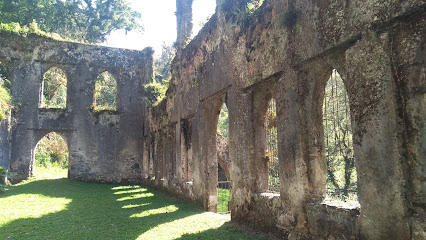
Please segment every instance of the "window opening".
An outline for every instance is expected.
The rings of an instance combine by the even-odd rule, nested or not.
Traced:
[[[92,108],[97,111],[102,110],[106,110],[117,111],[117,82],[113,75],[106,71],[97,77],[95,83],[95,87],[94,98]]]
[[[273,97],[268,104],[267,110],[265,118],[266,138],[266,147],[265,158],[268,162],[268,191],[280,193],[279,165],[278,152],[277,126],[276,107],[276,103]]]
[[[59,68],[55,67],[51,67],[43,76],[41,87],[40,99],[39,106],[41,108],[59,108],[63,109],[66,108],[67,96],[67,80],[65,72]]]
[[[229,158],[229,124],[228,109],[225,103],[224,103],[221,108],[219,115],[217,127],[217,132],[216,145],[218,161],[218,173],[217,196],[217,213],[225,214],[230,213],[229,205],[230,197],[230,180],[227,176],[226,172],[229,172],[230,159]]]
[[[35,174],[42,175],[47,173],[50,174],[54,174],[58,177],[63,177],[64,179],[67,175],[67,171],[69,164],[69,152],[67,144],[65,140],[58,134],[54,132],[51,132],[46,135],[37,143],[35,153],[35,162],[34,166]]]
[[[351,123],[349,101],[345,87],[342,79],[338,72],[334,68],[326,86],[323,104],[323,121],[325,144],[325,154],[327,166],[327,178],[326,182],[327,190],[327,196],[326,200],[342,200],[346,202],[357,202],[357,176],[353,151],[353,145]]]
[[[192,146],[192,118],[188,118],[190,119],[186,119],[182,120],[181,125],[181,158],[183,162],[182,170],[183,172],[183,180],[186,182],[192,182],[193,180],[193,175]]]

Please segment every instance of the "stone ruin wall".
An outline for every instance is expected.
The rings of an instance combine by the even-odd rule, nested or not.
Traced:
[[[252,15],[241,11],[247,1],[218,0],[216,13],[192,41],[177,53],[172,65],[172,78],[166,99],[150,111],[143,104],[143,85],[152,79],[152,56],[150,51],[136,52],[50,41],[35,37],[10,42],[1,32],[0,58],[9,57],[13,72],[13,96],[34,105],[24,107],[14,114],[17,123],[12,132],[11,171],[27,177],[31,172],[31,152],[40,138],[52,129],[58,132],[67,140],[70,151],[70,178],[79,180],[109,182],[133,182],[150,184],[199,203],[206,209],[216,210],[217,159],[216,150],[216,125],[221,106],[225,101],[229,110],[230,136],[231,215],[233,220],[293,239],[422,239],[426,238],[425,213],[425,80],[425,61],[426,3],[416,0],[339,1],[335,0],[268,0]],[[348,209],[322,204],[325,188],[326,171],[322,119],[322,102],[325,85],[333,69],[337,69],[343,79],[349,96],[361,209]],[[276,98],[281,190],[279,195],[264,194],[265,184],[263,153],[264,149],[263,122],[267,100],[272,97]],[[60,112],[37,109],[41,71],[57,64],[67,73],[69,97],[67,110]],[[93,78],[106,69],[117,75],[121,114],[102,113],[96,116],[88,110],[92,102]],[[183,25],[177,43],[184,44],[189,25]],[[180,20],[184,23],[190,20],[190,14],[183,12]],[[185,7],[188,1],[181,0]]]
[[[139,144],[143,139],[142,120],[145,114],[145,110],[142,99],[144,90],[143,85],[151,81],[152,77],[152,50],[136,51],[116,49],[65,42],[60,42],[34,35],[30,35],[24,38],[14,34],[2,32],[0,36],[0,60],[8,66],[12,83],[11,93],[15,102],[15,107],[12,114],[12,129],[10,137],[10,161],[5,157],[2,163],[13,173],[13,181],[18,182],[27,178],[33,174],[34,157],[36,145],[41,138],[50,132],[55,132],[61,135],[67,143],[70,155],[69,170],[69,177],[76,180],[120,183],[141,181],[142,164],[138,161],[142,159],[143,151]],[[57,109],[39,108],[39,100],[40,88],[44,73],[52,67],[58,67],[65,72],[67,79],[67,104],[66,109]],[[117,79],[117,111],[95,111],[91,108],[96,77],[104,71],[110,72]]]
[[[189,197],[201,203],[205,209],[215,210],[217,189],[216,126],[221,105],[226,102],[229,112],[231,175],[231,214],[233,220],[286,236],[290,239],[301,237],[316,239],[421,239],[425,237],[425,142],[425,33],[426,29],[425,4],[419,1],[293,1],[278,0],[265,2],[253,15],[240,13],[245,1],[219,1],[216,13],[193,40],[178,53],[173,62],[171,83],[166,100],[150,112],[151,135],[146,135],[144,145],[148,152],[144,163],[150,166],[146,173],[157,185]],[[361,209],[348,209],[322,204],[325,193],[326,171],[322,119],[322,103],[325,85],[333,69],[337,69],[343,79],[349,96]],[[279,197],[265,194],[262,154],[265,148],[262,134],[263,122],[267,101],[272,95],[277,101],[279,155],[281,188]],[[187,136],[188,122],[191,127],[191,136]]]

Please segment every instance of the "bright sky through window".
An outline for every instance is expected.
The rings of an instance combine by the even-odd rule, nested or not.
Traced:
[[[161,47],[163,42],[169,45],[173,43],[176,39],[176,18],[175,14],[176,8],[176,0],[128,0],[129,4],[136,10],[142,13],[142,22],[144,26],[144,32],[140,33],[136,31],[131,31],[126,34],[125,30],[119,30],[112,33],[104,44],[110,47],[115,47],[140,50],[146,47],[151,46],[155,49],[156,55],[161,53]],[[194,37],[201,27],[200,21],[201,22],[205,23],[207,18],[215,12],[216,0],[194,0],[193,7],[193,23],[194,27],[193,32]]]

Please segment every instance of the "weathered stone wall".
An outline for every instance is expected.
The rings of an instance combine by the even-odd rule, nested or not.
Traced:
[[[15,122],[11,134],[11,155],[10,170],[13,174],[13,182],[24,180],[33,174],[34,155],[36,145],[40,139],[48,133],[53,131],[59,133],[67,142],[70,156],[69,175],[70,179],[105,182],[140,182],[142,169],[143,141],[143,128],[142,124],[145,112],[143,100],[144,90],[143,85],[152,80],[152,52],[149,48],[141,52],[64,42],[59,42],[34,35],[30,35],[25,38],[8,33],[1,32],[0,37],[0,57],[7,59],[11,68],[12,96],[17,105],[14,110],[12,116]],[[40,87],[44,73],[53,66],[60,68],[65,72],[67,79],[67,109],[46,109],[38,107]],[[109,72],[117,79],[117,111],[96,111],[92,109],[95,80],[104,70]]]
[[[245,12],[244,7],[248,1],[225,1],[218,1],[217,11],[195,39],[177,53],[172,66],[172,79],[166,99],[149,113],[151,134],[144,140],[152,145],[147,156],[154,169],[147,174],[155,177],[154,183],[174,192],[183,194],[189,180],[192,194],[186,196],[201,203],[205,209],[216,210],[217,181],[216,126],[221,106],[225,101],[229,110],[230,140],[231,215],[234,221],[275,231],[290,238],[335,239],[421,239],[426,236],[425,213],[425,98],[425,41],[426,23],[425,2],[412,0],[360,1],[269,0],[253,13]],[[333,69],[337,69],[344,81],[349,97],[358,182],[360,209],[345,209],[322,204],[325,193],[326,173],[323,132],[322,105],[325,85]],[[265,147],[263,119],[267,101],[272,97],[276,98],[281,190],[279,197],[262,193],[266,190],[264,151]],[[192,169],[186,168],[187,155],[182,139],[191,139]],[[191,119],[191,134],[189,138],[180,126]],[[176,154],[165,154],[163,150],[177,147]],[[191,173],[192,179],[181,178],[181,174],[187,170]],[[175,165],[180,170],[175,173],[166,170]],[[174,129],[175,143],[169,137],[170,129]]]

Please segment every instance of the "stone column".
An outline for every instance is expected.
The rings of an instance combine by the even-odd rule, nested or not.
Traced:
[[[286,210],[282,217],[278,221],[277,225],[297,235],[303,235],[306,231],[306,219],[304,207],[306,196],[306,188],[308,188],[307,161],[303,148],[303,142],[307,134],[303,131],[306,114],[306,110],[300,105],[301,101],[299,91],[299,87],[300,75],[294,69],[288,68],[286,71],[285,77],[278,82],[279,88],[276,93],[277,111],[278,151],[280,164],[280,195],[282,203]]]
[[[360,234],[363,239],[410,239],[410,232],[408,227],[406,195],[406,181],[403,175],[404,170],[401,164],[401,156],[398,150],[401,140],[398,134],[399,130],[397,120],[395,92],[396,88],[394,76],[391,67],[391,60],[386,52],[390,40],[388,34],[383,34],[373,39],[368,32],[357,45],[346,51],[347,79],[352,122],[354,150],[358,180],[358,187],[359,201],[361,205],[361,213],[359,217]]]
[[[177,28],[177,32],[176,49],[180,49],[186,45],[188,40],[191,38],[193,28],[192,19],[192,8],[193,0],[176,0],[176,8]]]
[[[231,185],[231,201],[230,206],[232,219],[241,222],[246,222],[247,218],[249,215],[249,205],[251,201],[251,194],[255,191],[256,187],[253,180],[255,179],[257,168],[254,160],[255,152],[254,148],[255,140],[254,142],[253,113],[253,98],[251,92],[247,92],[237,89],[231,89],[228,94],[229,124],[229,133],[230,137],[229,141],[230,159],[230,175],[232,180]]]

